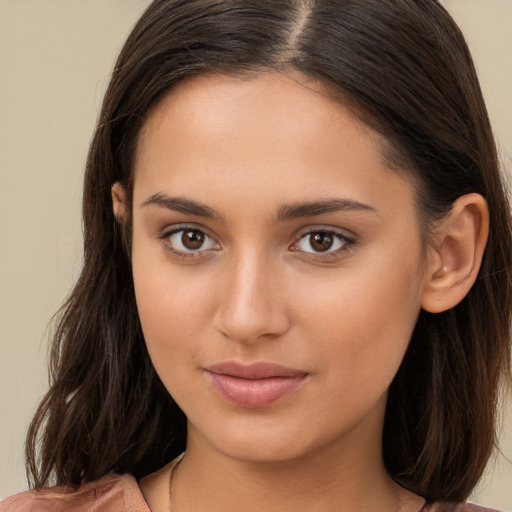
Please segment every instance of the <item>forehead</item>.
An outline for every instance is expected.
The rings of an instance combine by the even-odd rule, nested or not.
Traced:
[[[289,130],[293,127],[292,135],[298,138],[329,127],[334,128],[341,123],[357,124],[360,130],[364,130],[378,148],[387,144],[387,140],[353,115],[342,101],[341,93],[335,96],[331,88],[296,71],[285,74],[269,71],[257,75],[235,76],[216,73],[207,73],[184,79],[171,89],[149,111],[139,137],[139,146],[145,144],[158,127],[171,121],[176,124],[176,132],[185,135],[194,135],[199,142],[202,134],[222,136],[228,130],[246,133],[250,128],[255,136],[261,126],[272,127],[272,132],[276,134],[285,129]],[[254,142],[262,139],[258,136]]]

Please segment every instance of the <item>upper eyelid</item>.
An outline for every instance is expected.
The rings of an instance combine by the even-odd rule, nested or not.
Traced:
[[[301,240],[305,238],[309,235],[316,233],[326,233],[333,234],[335,238],[337,238],[344,245],[354,245],[356,240],[343,234],[332,230],[312,230],[304,233],[301,236],[297,237],[290,247],[293,247],[299,244]]]
[[[202,232],[210,238],[214,240],[218,243],[217,237],[211,233],[209,229],[201,225],[194,223],[180,223],[167,226],[160,230],[159,230],[161,239],[178,232],[188,230],[196,230]]]
[[[300,230],[296,233],[295,238],[296,241],[309,234],[321,232],[328,233],[332,233],[348,240],[355,241],[356,237],[355,233],[343,228],[338,228],[330,226],[311,226]]]

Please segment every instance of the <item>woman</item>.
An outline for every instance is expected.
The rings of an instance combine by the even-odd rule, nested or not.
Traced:
[[[511,261],[510,212],[499,173],[493,138],[475,72],[463,37],[445,10],[434,0],[283,1],[157,0],[148,7],[126,42],[116,65],[89,154],[84,191],[85,269],[63,311],[53,342],[53,385],[37,411],[28,436],[26,461],[36,490],[10,498],[0,510],[194,510],[418,511],[477,510],[462,504],[479,479],[492,450],[498,385],[510,366]]]

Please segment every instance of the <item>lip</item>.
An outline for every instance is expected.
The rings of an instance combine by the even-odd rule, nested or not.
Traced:
[[[306,380],[308,373],[303,371],[268,362],[258,362],[250,364],[242,364],[231,360],[204,368],[210,379],[214,388],[225,400],[234,405],[247,408],[260,408],[269,406],[296,391]]]

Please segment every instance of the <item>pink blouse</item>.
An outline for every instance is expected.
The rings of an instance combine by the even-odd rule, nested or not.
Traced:
[[[14,495],[0,503],[0,512],[151,512],[141,492],[136,480],[132,475],[126,474],[122,475],[110,474],[96,481],[87,483],[80,487],[53,487],[40,490],[33,490]]]
[[[0,512],[151,512],[151,511],[143,496],[136,480],[132,475],[126,474],[122,475],[110,474],[96,481],[87,483],[80,487],[56,487],[27,491],[13,496],[0,503]],[[419,512],[498,512],[491,509],[485,508],[470,504],[457,504],[436,503],[432,504],[425,504]]]

